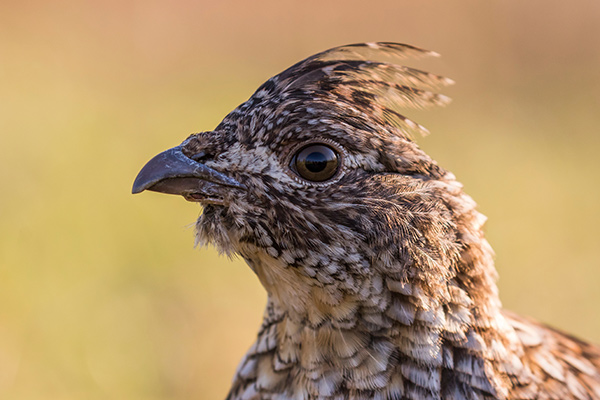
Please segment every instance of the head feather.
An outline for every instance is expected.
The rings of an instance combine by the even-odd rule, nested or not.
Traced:
[[[398,130],[401,137],[410,138],[414,132],[424,134],[428,133],[425,128],[404,116],[401,111],[407,108],[427,108],[435,106],[445,106],[451,99],[433,90],[453,84],[452,79],[394,63],[396,61],[411,57],[436,56],[436,53],[407,45],[394,43],[380,42],[347,45],[334,48],[312,56],[294,65],[265,82],[250,99],[250,103],[274,98],[283,99],[299,96],[314,99],[330,99],[342,106],[352,107],[365,114],[378,118],[379,122]]]

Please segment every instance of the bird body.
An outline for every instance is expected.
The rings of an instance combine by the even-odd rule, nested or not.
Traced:
[[[393,63],[400,58],[435,54],[397,43],[368,43],[338,47],[309,57],[265,82],[250,99],[231,112],[214,130],[192,135],[179,146],[154,158],[140,171],[133,191],[151,190],[182,195],[205,206],[197,224],[197,243],[214,245],[223,253],[242,256],[268,292],[268,302],[258,338],[239,365],[227,399],[600,399],[600,349],[502,309],[498,295],[492,250],[482,231],[485,220],[453,174],[444,169],[418,147],[410,135],[426,129],[400,114],[400,110],[447,104],[448,98],[433,91],[453,82],[449,79]]]

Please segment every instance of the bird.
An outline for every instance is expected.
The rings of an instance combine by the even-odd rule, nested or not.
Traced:
[[[499,298],[493,250],[483,234],[485,219],[456,177],[417,146],[417,137],[428,130],[404,115],[411,110],[447,105],[451,99],[437,92],[453,83],[451,79],[404,65],[406,59],[433,56],[437,53],[401,43],[373,42],[339,46],[308,57],[264,82],[249,99],[233,110],[215,129],[190,135],[181,144],[152,158],[141,170],[133,184],[133,194],[146,190],[179,195],[204,207],[196,223],[196,244],[214,246],[223,254],[242,257],[267,291],[267,304],[257,338],[240,363],[226,399],[375,399],[382,400],[471,399],[600,399],[600,348],[570,335],[504,309]]]

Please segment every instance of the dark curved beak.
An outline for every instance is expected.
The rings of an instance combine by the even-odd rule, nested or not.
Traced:
[[[181,147],[177,146],[161,153],[152,158],[140,171],[133,184],[132,193],[136,194],[146,190],[164,193],[182,195],[189,199],[195,195],[199,197],[211,197],[217,187],[224,186],[244,189],[244,185],[234,179],[195,161],[183,154]]]

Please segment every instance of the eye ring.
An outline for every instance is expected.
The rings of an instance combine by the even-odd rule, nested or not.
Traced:
[[[340,157],[338,152],[329,145],[321,143],[311,143],[299,149],[292,158],[290,164],[290,168],[303,179],[314,182],[323,182],[328,180],[337,174],[340,166]]]

